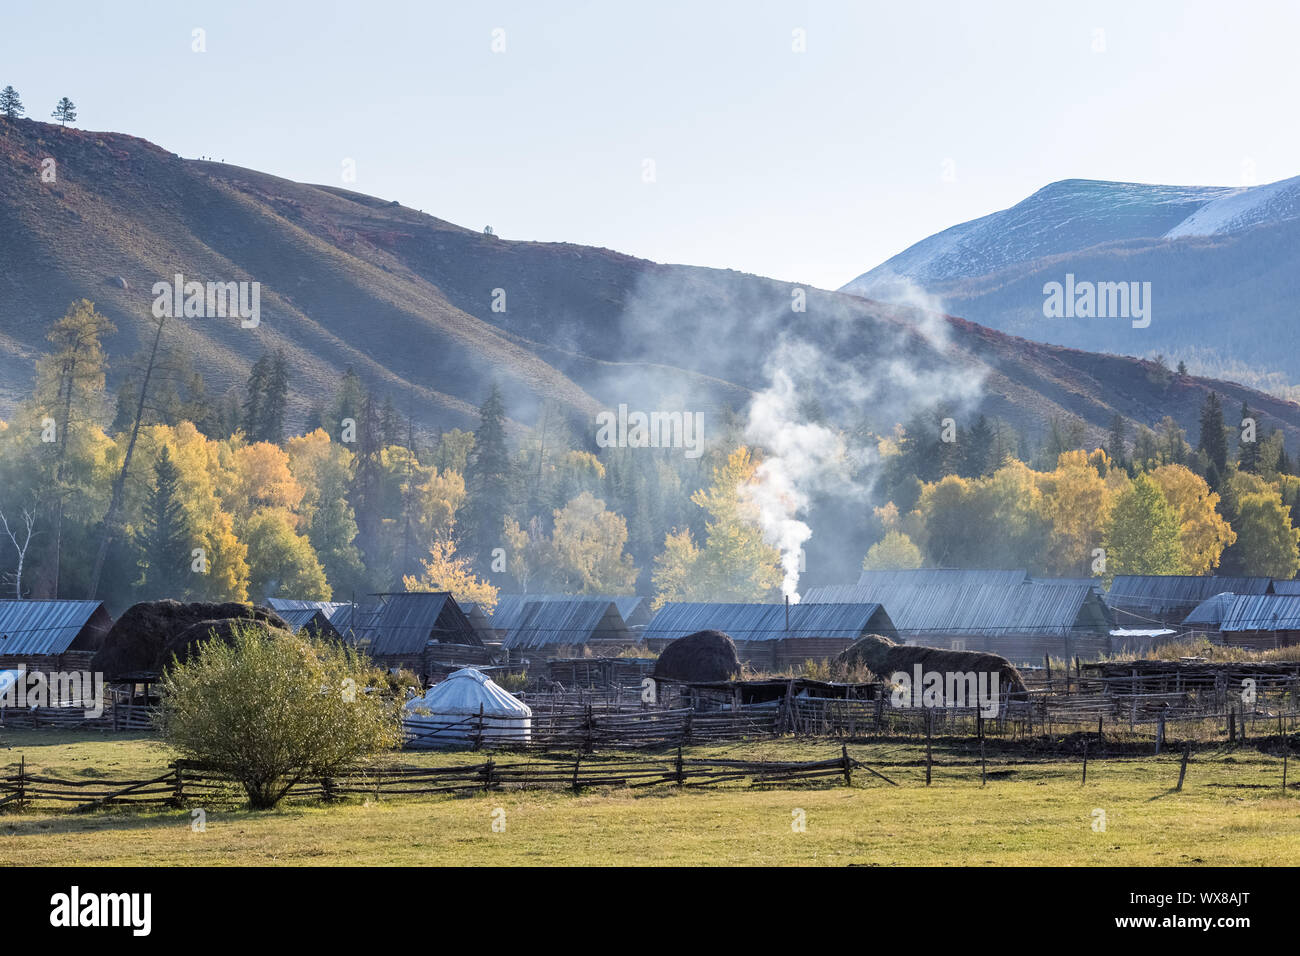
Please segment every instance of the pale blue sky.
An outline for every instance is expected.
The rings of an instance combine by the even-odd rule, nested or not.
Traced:
[[[356,188],[476,229],[490,223],[502,237],[596,244],[661,261],[725,267],[834,288],[934,231],[1012,204],[1050,181],[1076,177],[1165,183],[1239,185],[1245,168],[1261,183],[1300,174],[1300,126],[1295,121],[1295,44],[1300,32],[1300,4],[1277,2],[833,2],[826,0],[719,2],[228,2],[73,2],[8,4],[0,44],[0,84],[13,83],[34,117],[46,117],[60,95],[77,102],[80,127],[136,134],[187,157],[205,155],[298,180],[339,184],[343,159],[356,160]],[[190,52],[194,28],[205,29],[207,53]],[[806,29],[807,53],[791,52],[794,29]],[[492,29],[505,29],[506,52],[492,53]],[[641,181],[646,158],[656,161],[657,182]],[[1095,30],[1104,30],[1104,52],[1094,52]]]

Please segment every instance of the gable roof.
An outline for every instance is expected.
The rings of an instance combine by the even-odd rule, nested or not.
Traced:
[[[813,603],[803,601],[789,606],[789,627],[786,626],[786,606],[782,604],[761,604],[709,602],[672,602],[665,604],[646,627],[643,637],[647,640],[673,640],[703,630],[712,629],[722,631],[737,641],[765,641],[792,638],[844,638],[855,640],[870,632],[896,637],[894,623],[880,604],[867,602],[833,603]]]
[[[401,592],[379,595],[383,603],[366,626],[373,636],[369,649],[371,654],[379,655],[420,653],[430,641],[481,646],[481,641],[463,612],[449,592]]]
[[[629,625],[645,623],[650,619],[649,599],[643,596],[631,595],[575,595],[555,593],[527,593],[521,594],[499,595],[490,626],[497,631],[510,631],[521,622],[525,608],[529,603],[581,600],[600,600],[614,603],[625,623]]]
[[[509,649],[521,649],[565,645],[580,645],[594,642],[611,643],[633,643],[633,639],[614,601],[598,597],[582,597],[563,600],[546,600],[526,603],[517,621],[504,638],[502,646]]]
[[[1212,596],[1198,604],[1183,620],[1184,625],[1206,625],[1217,629],[1222,623],[1226,614],[1235,601],[1237,596],[1231,592],[1224,592]]]
[[[96,650],[113,622],[101,601],[40,600],[0,600],[0,655],[56,655],[72,650]]]
[[[1113,618],[1096,589],[1086,584],[1045,584],[1023,583],[1008,585],[959,583],[950,585],[900,585],[889,587],[826,586],[810,588],[802,603],[875,600],[888,609],[889,615],[900,634],[907,636],[923,634],[960,634],[995,636],[1020,634],[1068,636],[1075,633],[1107,632],[1114,624]]]
[[[309,607],[277,610],[278,614],[290,627],[294,633],[298,633],[305,628],[321,636],[337,640],[342,639],[341,635],[323,610]]]
[[[1219,629],[1224,632],[1300,630],[1300,595],[1237,595],[1225,613]]]
[[[1213,575],[1117,575],[1106,595],[1107,603],[1116,608],[1128,611],[1146,611],[1157,614],[1187,606],[1194,606],[1216,594],[1230,592],[1240,595],[1264,594],[1272,592],[1272,579],[1265,577],[1236,577]]]
[[[906,570],[865,570],[861,572],[857,587],[937,586],[1004,585],[1008,586],[1024,583],[1029,580],[1027,569],[967,569],[923,568]]]
[[[290,599],[273,597],[266,600],[266,605],[284,617],[286,612],[309,610],[320,610],[328,620],[339,610],[337,609],[347,606],[346,602]]]

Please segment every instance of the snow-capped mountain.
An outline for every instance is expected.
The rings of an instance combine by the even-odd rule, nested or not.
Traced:
[[[1253,385],[1280,390],[1300,383],[1300,268],[1300,176],[1265,185],[1241,188],[1151,185],[1070,179],[1048,185],[1011,208],[949,228],[914,245],[845,285],[841,291],[882,300],[913,299],[920,292],[942,301],[947,312],[1032,339],[1093,350],[1142,354],[1160,353],[1209,374],[1227,374]],[[1150,283],[1154,307],[1152,324],[1144,329],[1107,318],[1054,319],[1044,317],[1044,285],[1064,282],[1067,275],[1097,283]]]

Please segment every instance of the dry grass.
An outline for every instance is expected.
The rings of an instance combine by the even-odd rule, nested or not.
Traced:
[[[850,748],[850,753],[887,774],[898,788],[859,770],[852,786],[755,789],[602,791],[579,794],[540,791],[349,802],[337,805],[289,805],[273,812],[212,808],[204,832],[193,832],[189,810],[106,811],[89,814],[28,813],[0,816],[0,864],[199,865],[557,864],[828,865],[952,864],[1097,865],[1300,865],[1300,815],[1295,792],[1280,794],[1280,760],[1246,748],[1195,757],[1182,792],[1175,792],[1177,757],[1092,760],[1085,786],[1080,786],[1078,763],[1054,758],[1039,763],[1013,757],[990,765],[991,780],[981,787],[978,760],[942,752],[927,788],[920,745],[890,742]],[[66,774],[101,766],[118,774],[164,765],[168,754],[150,739],[35,731],[9,737],[9,760],[24,752],[30,765]],[[827,755],[828,741],[778,740],[712,749],[736,756],[797,760]],[[403,761],[479,760],[481,755],[401,755]],[[795,832],[799,810],[807,831]],[[1105,811],[1105,830],[1093,828]],[[504,833],[492,829],[503,818]]]

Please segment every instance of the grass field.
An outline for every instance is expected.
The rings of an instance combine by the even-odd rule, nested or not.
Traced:
[[[931,787],[924,786],[923,745],[895,741],[850,747],[850,753],[900,783],[894,788],[860,769],[853,784],[758,790],[739,786],[680,792],[671,787],[572,793],[536,791],[358,801],[331,805],[289,804],[268,813],[215,807],[207,811],[206,830],[193,832],[189,810],[110,810],[87,813],[30,812],[0,815],[0,865],[591,864],[940,865],[944,864],[1293,865],[1300,863],[1300,817],[1295,789],[1281,795],[1281,759],[1246,748],[1208,751],[1192,759],[1183,792],[1175,792],[1178,756],[1092,759],[1083,787],[1077,760],[1024,760],[1003,754],[990,762],[990,780],[981,788],[978,761],[938,749]],[[150,737],[40,730],[5,733],[0,764],[12,764],[23,754],[28,768],[67,777],[124,776],[166,766],[172,755]],[[767,759],[809,759],[836,754],[835,743],[782,740],[694,751]],[[402,763],[480,761],[482,754],[401,754]],[[791,826],[798,810],[807,824],[803,833]],[[1105,812],[1105,830],[1095,829],[1096,811]],[[504,810],[504,833],[492,829]]]

